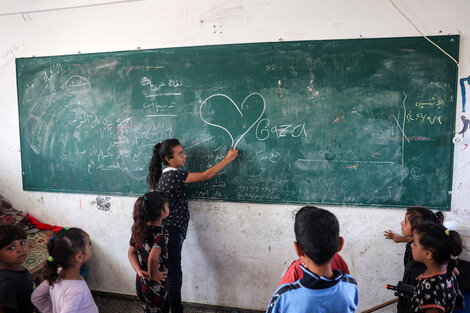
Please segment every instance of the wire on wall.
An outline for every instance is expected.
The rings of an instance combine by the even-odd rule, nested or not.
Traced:
[[[408,16],[401,11],[399,7],[395,4],[393,0],[389,0],[389,1],[408,21],[423,37],[436,47],[442,52],[450,58],[457,66],[459,71],[460,71],[459,62],[449,54],[445,51],[438,45],[431,40],[412,22]]]

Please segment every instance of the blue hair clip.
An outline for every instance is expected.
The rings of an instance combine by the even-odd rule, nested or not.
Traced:
[[[53,236],[52,235],[49,239],[52,241],[54,241],[55,237]]]

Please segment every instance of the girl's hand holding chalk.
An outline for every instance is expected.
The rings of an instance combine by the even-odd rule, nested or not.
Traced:
[[[225,158],[226,160],[230,162],[234,160],[238,155],[238,149],[232,148],[228,151],[228,152]]]

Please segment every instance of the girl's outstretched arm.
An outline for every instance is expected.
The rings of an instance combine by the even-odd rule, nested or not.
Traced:
[[[391,230],[388,230],[384,232],[384,237],[385,235],[386,239],[391,239],[395,242],[397,243],[400,242],[410,242],[412,239],[412,237],[408,236],[403,236],[396,233]]]
[[[150,252],[148,261],[149,265],[149,271],[150,279],[160,284],[164,281],[165,281],[167,277],[167,273],[165,272],[159,271],[160,259],[161,249],[156,247],[153,247]]]
[[[210,179],[214,176],[227,165],[235,159],[238,155],[238,150],[234,148],[231,148],[223,160],[218,163],[204,172],[190,173],[188,175],[185,181],[185,183],[193,183],[197,182],[206,181]]]
[[[148,272],[142,270],[142,269],[138,261],[137,251],[135,247],[133,246],[129,246],[128,255],[129,260],[135,272],[141,277],[145,279],[150,279]]]

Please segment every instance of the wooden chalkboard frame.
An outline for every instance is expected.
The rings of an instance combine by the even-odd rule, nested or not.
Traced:
[[[211,181],[191,185],[191,198],[215,201],[338,205],[380,207],[401,207],[411,205],[421,205],[444,210],[450,207],[452,184],[453,146],[451,141],[455,123],[457,87],[457,65],[421,37],[355,39],[243,44],[172,48],[16,59],[23,184],[23,190],[135,196],[147,191],[143,180],[153,144],[158,138],[179,137],[190,155],[187,171],[200,171],[217,162],[231,145],[241,149],[241,157]],[[174,105],[193,106],[177,111],[188,134],[176,128],[176,124],[162,122],[147,133],[143,124],[128,126],[125,118],[119,117],[117,111],[127,110],[134,121],[140,121],[142,108],[155,110],[162,114],[172,110],[168,103],[159,111],[157,102],[147,101],[160,88],[180,93],[184,99]],[[421,118],[429,135],[417,135],[401,139],[402,147],[414,141],[421,148],[411,148],[417,159],[406,162],[424,163],[423,167],[399,168],[400,159],[392,161],[379,157],[380,153],[390,156],[396,155],[398,134],[390,132],[392,125],[405,128],[401,120],[413,123]],[[144,143],[119,147],[119,159],[106,163],[105,159],[116,153],[113,146],[106,146],[107,126],[112,124],[115,132],[125,132],[124,127],[140,127],[140,136],[156,135]],[[205,111],[219,112],[231,102],[242,116],[243,105],[248,108],[247,116],[253,116],[249,123],[243,120],[237,125],[230,125],[231,116],[205,116]],[[429,191],[406,179],[413,176],[419,185],[419,178],[436,169],[431,163],[441,159],[425,160],[438,150],[445,158],[445,169],[426,181]],[[456,35],[430,37],[458,60],[460,36]],[[269,177],[261,177],[264,171],[281,158],[276,151],[298,161],[286,162],[290,177],[283,177],[283,167],[276,167]],[[351,139],[356,146],[370,140],[373,147],[351,152],[354,147],[348,141],[347,132],[330,136],[329,132],[341,132],[340,123],[350,132],[362,135]],[[353,178],[367,184],[367,191],[358,191],[354,182],[347,183],[350,174],[370,165],[374,167]],[[371,176],[384,175],[378,167],[390,172],[393,182],[386,186]],[[323,122],[310,113],[316,105],[323,108],[319,112],[329,127],[322,129],[313,125]],[[383,113],[379,101],[385,107],[403,103],[405,112]],[[315,134],[328,139],[307,143],[307,133],[314,127]],[[200,132],[215,142],[192,146]],[[262,164],[256,161],[254,148],[269,151]],[[407,112],[406,101],[415,101],[423,111]],[[430,106],[440,111],[445,105],[446,111],[433,116],[422,113]],[[292,122],[294,112],[314,122]],[[444,94],[435,94],[424,87],[429,81]],[[341,106],[343,111],[331,112],[325,108],[328,103]],[[406,200],[395,201],[392,196],[403,197],[403,188],[411,191]],[[120,175],[92,176],[99,170],[113,174],[116,169]],[[438,189],[446,189],[437,202],[432,200]],[[87,111],[67,110],[71,105],[87,107]],[[87,176],[80,171],[87,166],[96,172]],[[445,131],[434,131],[436,123],[445,124]],[[395,150],[374,151],[388,145],[395,146]],[[130,156],[126,150],[141,150],[142,154]],[[415,70],[412,75],[402,68],[409,64]],[[381,119],[388,124],[386,129],[373,121]],[[232,132],[245,133],[246,137],[232,136]],[[283,146],[272,139],[276,136],[284,141]],[[327,195],[336,187],[340,195]],[[292,172],[293,167],[312,174]],[[432,141],[439,147],[426,146],[426,141]],[[361,124],[361,131],[347,124]],[[262,133],[269,136],[264,142],[260,143]],[[199,116],[198,126],[194,126],[194,116]],[[88,132],[79,133],[77,129],[86,127]],[[117,104],[116,109],[108,108],[111,102]],[[357,105],[349,107],[348,101],[356,101]],[[122,189],[111,189],[117,184],[122,184]],[[102,129],[98,132],[91,129],[100,125]],[[377,138],[367,133],[378,131]],[[437,189],[432,186],[435,180],[439,180]],[[253,138],[255,128],[261,135]],[[405,82],[417,87],[405,88]],[[430,153],[421,153],[419,149],[428,149]],[[279,176],[281,182],[275,182],[273,176]],[[80,161],[87,154],[88,163]],[[214,121],[228,118],[222,124]],[[311,190],[316,196],[305,196]],[[296,103],[304,110],[297,112]],[[232,80],[229,73],[239,75]],[[210,66],[210,74],[203,71]],[[212,80],[206,84],[198,80]],[[419,95],[419,87],[426,91]],[[93,142],[100,135],[102,141]],[[55,147],[60,140],[63,147]],[[340,178],[329,179],[330,174]],[[403,151],[401,163],[405,163]]]

